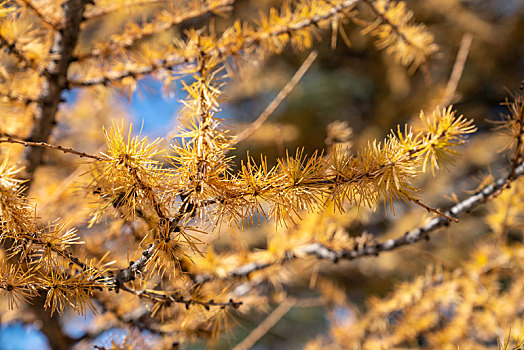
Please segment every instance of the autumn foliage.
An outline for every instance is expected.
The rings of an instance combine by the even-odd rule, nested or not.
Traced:
[[[405,2],[380,0],[321,0],[271,1],[258,15],[238,16],[234,0],[155,1],[58,1],[10,0],[0,2],[0,102],[2,111],[0,185],[1,245],[0,278],[2,321],[37,325],[53,349],[85,348],[108,349],[177,349],[196,344],[248,350],[292,308],[322,308],[330,320],[328,330],[300,344],[308,349],[479,348],[520,348],[524,339],[524,255],[522,229],[524,188],[519,178],[524,172],[524,107],[521,90],[506,99],[504,116],[482,137],[491,140],[499,133],[498,147],[465,145],[479,133],[472,116],[464,116],[449,103],[460,101],[457,86],[472,37],[465,36],[451,76],[445,88],[432,81],[440,52],[432,32],[414,19],[414,13]],[[384,52],[398,69],[421,79],[434,96],[415,108],[421,111],[407,122],[400,121],[382,136],[364,140],[353,132],[349,116],[328,125],[324,148],[310,153],[302,147],[283,150],[276,157],[253,150],[242,154],[234,151],[258,130],[298,83],[319,54],[313,48],[326,40],[333,51],[356,40],[371,40],[378,52]],[[257,90],[259,81],[250,80],[253,67],[263,67],[273,57],[286,54],[291,47],[298,55],[311,51],[302,66],[255,122],[239,127],[224,119],[223,106],[238,97],[227,87],[247,81]],[[126,118],[118,96],[134,98],[142,80],[149,77],[162,83],[162,93],[170,97],[179,85],[183,92],[175,126],[166,126],[162,138],[151,140]],[[431,259],[400,284],[389,285],[380,297],[366,295],[366,302],[359,302],[336,276],[386,275],[381,259],[398,272],[413,263],[398,253],[436,236],[437,244],[419,252],[416,260]],[[497,154],[496,147],[507,159],[497,164],[502,170],[474,185],[457,185],[476,153]],[[467,251],[449,249],[454,257],[439,255],[447,238],[436,231],[443,228],[452,238],[456,227],[477,232]],[[86,331],[79,338],[64,332],[64,324],[78,313],[84,321]],[[246,327],[242,320],[272,310],[268,317]],[[468,221],[476,207],[489,208]],[[351,261],[362,262],[356,273]],[[234,332],[251,327],[247,335]],[[491,172],[490,164],[479,173]]]

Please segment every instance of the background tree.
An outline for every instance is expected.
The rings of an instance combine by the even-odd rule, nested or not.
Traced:
[[[503,99],[487,76],[514,87],[521,74],[522,5],[504,2],[415,2],[411,7],[404,2],[356,0],[314,0],[289,2],[212,0],[182,1],[42,1],[20,0],[0,3],[2,156],[0,198],[2,256],[0,274],[2,321],[33,325],[46,336],[50,348],[180,348],[204,342],[213,347],[249,349],[288,312],[320,335],[314,341],[289,330],[279,346],[318,348],[472,347],[481,348],[518,346],[524,335],[522,295],[522,208],[520,176],[524,171],[522,90],[507,99],[503,119],[489,111]],[[148,81],[181,106],[174,121],[164,122],[160,139],[150,141],[130,125],[125,97],[132,101]],[[497,139],[482,120],[487,114],[506,135]],[[285,68],[304,61],[291,79]],[[493,199],[489,212],[471,211]],[[278,332],[263,339],[275,349]],[[415,22],[413,8],[432,29]],[[288,94],[286,112],[275,113]],[[481,134],[464,147],[465,141],[479,129]],[[463,101],[457,112],[449,103]],[[317,68],[305,75],[319,56]],[[505,146],[506,157],[496,156]]]

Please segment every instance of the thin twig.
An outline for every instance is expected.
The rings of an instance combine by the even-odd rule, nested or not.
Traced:
[[[444,94],[439,105],[446,106],[453,102],[454,97],[457,89],[458,83],[462,75],[465,64],[471,45],[473,36],[469,33],[466,33],[462,38],[455,62],[449,79],[445,89]]]
[[[251,136],[256,130],[260,128],[270,115],[274,112],[287,96],[291,92],[311,66],[318,55],[317,51],[312,51],[293,76],[284,87],[258,117],[253,123],[236,136],[235,144],[240,142]]]
[[[52,244],[38,236],[34,234],[29,234],[23,238],[30,241],[34,244],[51,249],[55,253],[71,263],[72,263],[82,269],[84,269],[87,265],[83,262],[77,257],[67,250],[66,249],[62,249]]]
[[[289,298],[283,301],[278,307],[274,309],[270,315],[265,319],[243,340],[232,349],[234,350],[248,350],[278,322],[281,319],[287,314],[296,303],[295,299]]]
[[[429,212],[432,212],[438,215],[445,217],[446,219],[451,220],[455,222],[459,222],[458,218],[449,216],[445,213],[441,212],[439,209],[430,207],[425,204],[424,203],[417,199],[412,197],[408,197],[410,201],[411,201],[416,204],[425,209]]]
[[[190,298],[184,298],[180,293],[175,291],[170,293],[161,291],[145,290],[137,290],[130,288],[126,286],[122,286],[121,289],[122,290],[137,296],[137,297],[147,299],[153,302],[157,302],[166,303],[166,305],[173,303],[184,304],[188,310],[191,305],[198,305],[206,307],[204,308],[215,307],[231,307],[236,309],[242,305],[242,302],[238,302],[231,299],[226,302],[218,302],[212,299],[208,301],[197,300]]]
[[[9,137],[5,139],[0,139],[0,143],[9,143],[20,144],[26,147],[38,147],[56,150],[65,153],[73,154],[77,155],[82,158],[90,158],[99,161],[103,161],[108,160],[106,157],[93,155],[83,152],[77,151],[71,148],[66,148],[59,145],[54,145],[44,142],[35,142],[16,139],[12,138],[13,137]]]

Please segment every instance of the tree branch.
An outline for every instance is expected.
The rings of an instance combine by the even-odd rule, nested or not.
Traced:
[[[318,55],[317,51],[312,51],[293,76],[284,87],[272,101],[258,117],[255,121],[240,133],[236,137],[235,143],[230,146],[232,146],[244,140],[252,135],[268,118],[277,108],[303,77],[310,67]]]
[[[87,0],[67,0],[62,5],[64,10],[61,27],[55,35],[54,42],[49,54],[54,58],[43,73],[45,80],[37,104],[37,111],[34,117],[34,123],[30,132],[29,142],[47,142],[55,122],[56,114],[63,90],[67,87],[67,71],[72,59],[72,54],[77,42],[80,30],[80,25],[83,19],[83,14]],[[60,323],[56,315],[52,318],[44,309],[45,297],[40,296],[31,307],[32,311],[38,316],[43,326],[42,330],[49,342],[52,349],[70,349],[74,342],[62,331]],[[44,148],[32,146],[26,150],[23,156],[26,166],[25,176],[27,180],[25,189],[27,193],[33,180],[35,171],[41,163],[43,154]]]
[[[362,0],[380,20],[383,23],[387,24],[401,39],[403,41],[408,45],[422,52],[424,52],[423,48],[409,40],[399,27],[398,25],[397,25],[387,18],[386,14],[377,9],[374,4],[372,0]]]
[[[260,338],[261,338],[280,320],[291,310],[296,303],[296,300],[292,298],[288,298],[283,301],[278,307],[273,310],[269,316],[265,319],[244,339],[233,348],[233,350],[247,350],[252,348]]]
[[[93,159],[99,161],[107,160],[107,158],[102,156],[91,155],[84,152],[77,151],[71,148],[66,148],[59,145],[53,145],[48,143],[42,142],[36,142],[26,141],[9,137],[5,139],[0,139],[0,143],[9,143],[20,144],[26,147],[38,147],[56,150],[65,153],[74,154],[82,158],[88,158]]]
[[[280,26],[268,33],[264,31],[247,38],[240,46],[235,40],[233,48],[231,45],[217,46],[211,49],[207,54],[221,56],[227,53],[231,54],[230,50],[234,50],[235,52],[239,52],[250,47],[254,44],[270,37],[275,37],[312,26],[316,26],[320,22],[325,21],[343,12],[354,5],[359,0],[345,0],[336,5],[321,15],[315,15],[310,18],[300,21],[291,25],[284,25]],[[100,76],[89,79],[71,79],[69,82],[71,86],[84,87],[103,84],[106,85],[130,77],[136,77],[151,74],[158,70],[178,66],[192,61],[193,57],[183,57],[173,54],[163,59],[145,66],[130,70],[107,72]]]
[[[58,105],[61,101],[61,94],[67,87],[67,72],[73,57],[73,52],[76,46],[80,30],[80,25],[83,19],[83,14],[88,0],[69,0],[63,3],[64,12],[60,28],[55,35],[54,43],[50,51],[50,57],[58,57],[52,60],[44,73],[46,78],[39,98],[37,111],[34,117],[35,121],[29,136],[29,141],[34,142],[47,142],[55,123],[56,114],[58,109]],[[36,170],[42,161],[44,149],[40,147],[31,146],[25,153],[26,166],[27,190],[29,189]]]
[[[433,219],[425,225],[417,228],[397,238],[387,240],[383,242],[352,249],[335,250],[319,242],[312,243],[300,246],[289,252],[284,259],[271,262],[252,262],[238,267],[230,271],[222,280],[245,277],[256,271],[262,270],[286,261],[291,261],[301,257],[308,256],[323,259],[330,260],[335,263],[341,260],[352,260],[367,256],[378,256],[381,252],[391,251],[401,247],[413,244],[423,239],[428,239],[430,233],[442,227],[447,226],[452,222],[447,216],[457,218],[462,214],[470,211],[482,204],[487,200],[495,193],[505,186],[511,175],[506,176],[508,177],[501,178],[469,197],[456,204],[445,212],[446,216],[440,216]],[[512,177],[510,177],[512,182],[524,174],[524,162],[521,162],[516,168]],[[199,275],[194,278],[197,283],[205,283],[218,278],[208,275]]]
[[[113,40],[107,49],[97,49],[77,57],[79,61],[87,59],[92,59],[114,54],[115,51],[121,49],[127,49],[133,46],[139,41],[149,38],[157,34],[167,30],[179,24],[202,16],[210,12],[229,9],[235,0],[221,0],[220,2],[211,4],[205,3],[200,7],[191,9],[191,8],[185,10],[188,12],[181,11],[180,15],[176,16],[170,20],[153,27],[145,29],[136,33],[124,41],[113,42]]]
[[[461,41],[459,50],[454,64],[452,70],[450,77],[448,81],[445,89],[444,94],[439,105],[446,106],[453,102],[454,97],[458,86],[458,83],[462,75],[465,64],[471,45],[473,36],[469,33],[465,33]]]
[[[212,299],[208,301],[203,301],[190,298],[185,298],[177,292],[172,292],[144,290],[135,290],[123,285],[121,289],[129,293],[136,295],[137,297],[147,299],[153,302],[160,302],[169,304],[174,303],[184,304],[188,310],[191,305],[199,305],[203,306],[207,308],[212,307],[232,307],[236,309],[242,305],[242,302],[231,299],[226,302],[218,302]]]
[[[142,255],[137,261],[132,263],[126,268],[119,270],[114,279],[113,282],[115,286],[116,290],[118,290],[123,287],[124,283],[134,280],[137,273],[143,269],[154,252],[155,246],[154,244],[150,244],[148,248],[142,252]]]

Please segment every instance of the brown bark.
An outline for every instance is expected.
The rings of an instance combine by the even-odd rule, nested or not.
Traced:
[[[37,111],[34,117],[34,123],[28,141],[37,142],[47,142],[53,128],[56,123],[56,116],[62,93],[68,87],[67,80],[67,72],[70,65],[73,60],[73,55],[78,39],[82,20],[86,4],[89,2],[85,0],[66,0],[63,5],[63,16],[60,27],[55,35],[54,42],[49,54],[56,58],[52,60],[43,73],[46,79],[43,85],[38,103]],[[26,177],[29,181],[25,184],[29,190],[36,170],[42,161],[43,154],[45,150],[40,147],[29,147],[26,151],[24,156],[26,163]]]

